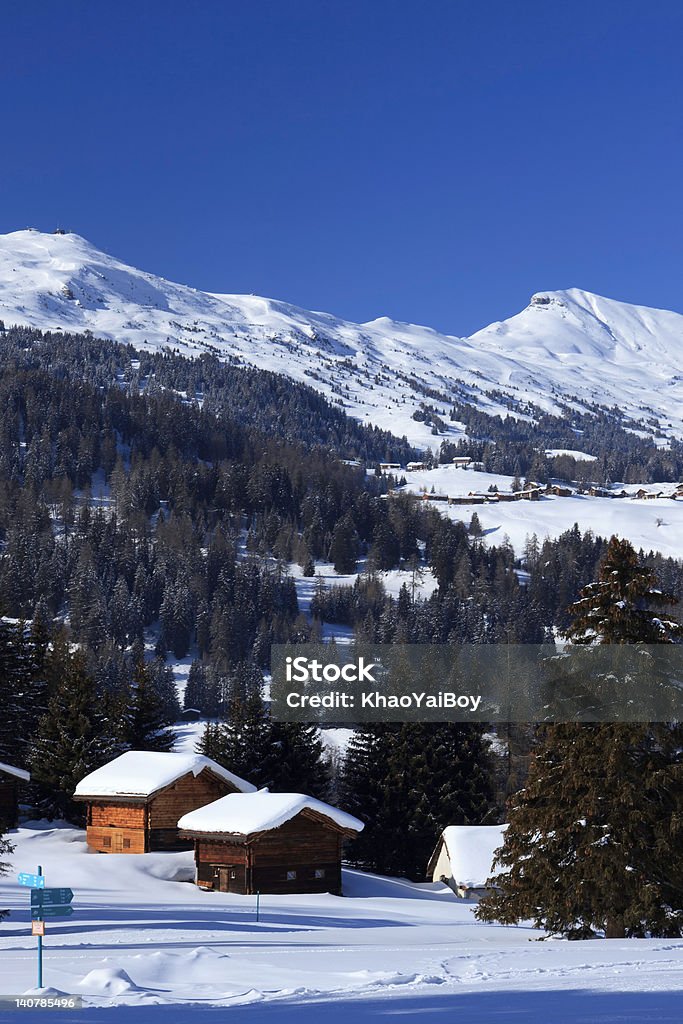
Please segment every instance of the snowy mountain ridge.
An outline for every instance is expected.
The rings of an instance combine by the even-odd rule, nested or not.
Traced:
[[[48,234],[29,229],[0,236],[0,317],[6,325],[23,324],[46,330],[87,331],[146,349],[172,348],[192,358],[207,352],[279,373],[311,385],[358,419],[406,436],[415,446],[438,446],[429,426],[412,418],[421,403],[432,404],[445,419],[451,440],[462,435],[462,427],[448,421],[449,403],[461,399],[491,413],[508,414],[507,397],[517,403],[515,415],[530,414],[526,402],[555,413],[565,403],[577,408],[618,405],[633,421],[659,420],[661,444],[666,436],[683,438],[683,315],[607,299],[579,289],[536,293],[524,310],[505,321],[491,324],[466,339],[442,334],[430,328],[396,322],[384,316],[362,325],[262,296],[205,293],[128,266],[74,234]]]

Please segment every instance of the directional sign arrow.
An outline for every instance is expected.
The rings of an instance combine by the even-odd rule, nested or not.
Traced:
[[[70,905],[63,905],[61,906],[50,906],[40,907],[32,906],[31,911],[32,919],[40,920],[44,918],[53,917],[68,917],[73,915],[75,909]]]
[[[44,889],[45,885],[45,876],[26,873],[20,873],[17,877],[18,883],[23,886],[28,886],[34,888],[39,888]]]
[[[36,889],[31,891],[31,906],[44,906],[70,904],[73,899],[73,891],[69,888],[46,888],[42,889]]]

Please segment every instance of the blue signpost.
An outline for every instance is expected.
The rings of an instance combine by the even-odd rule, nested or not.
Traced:
[[[44,888],[45,884],[45,880],[44,876],[40,875],[24,873],[20,873],[18,876],[18,882],[20,885],[35,888]]]
[[[17,876],[20,885],[30,887],[30,901],[32,922],[41,922],[37,935],[38,939],[38,988],[43,988],[43,939],[45,918],[68,917],[72,915],[74,910],[71,904],[74,894],[70,888],[45,888],[45,878],[40,865],[37,874],[21,873]],[[39,927],[34,925],[34,930]]]

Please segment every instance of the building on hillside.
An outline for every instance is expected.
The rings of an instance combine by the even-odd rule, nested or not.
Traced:
[[[557,484],[548,484],[545,492],[556,496],[565,497],[572,496],[573,492],[571,488],[569,487]]]
[[[402,468],[400,463],[393,463],[385,462],[380,464],[380,471],[384,473],[389,472],[396,470],[400,470]]]
[[[178,823],[180,834],[195,843],[196,883],[202,888],[241,894],[266,893],[272,894],[321,892],[342,893],[341,864],[343,840],[355,837],[364,827],[362,822],[348,814],[319,800],[298,793],[271,793],[266,789],[256,793],[230,795],[182,816]]]
[[[408,462],[406,467],[408,471],[415,471],[424,470],[427,468],[425,462]]]
[[[444,829],[431,856],[427,869],[427,877],[435,882],[439,881],[448,885],[459,897],[478,900],[489,891],[486,883],[493,873],[493,863],[495,851],[502,846],[507,825],[449,826]]]
[[[455,457],[451,460],[453,465],[459,468],[465,468],[469,466],[472,461],[471,457]]]
[[[223,768],[215,762],[201,755],[166,752],[128,751],[85,777],[76,787],[75,799],[87,803],[86,834],[88,846],[93,850],[106,853],[144,853],[152,850],[189,848],[191,844],[179,837],[177,822],[182,815],[230,793],[254,793],[256,787]]]
[[[26,783],[30,781],[30,775],[27,771],[5,763],[0,762],[0,826],[7,828],[15,828],[18,823],[19,791],[21,783]]]

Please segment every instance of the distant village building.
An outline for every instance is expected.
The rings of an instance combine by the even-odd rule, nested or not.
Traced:
[[[30,775],[27,771],[5,763],[0,762],[0,826],[7,828],[15,828],[18,823],[19,790],[22,783],[30,782]]]
[[[181,835],[195,843],[196,883],[203,888],[240,894],[265,893],[273,894],[327,892],[342,895],[341,867],[342,841],[356,836],[365,827],[358,819],[317,799],[298,793],[272,793],[262,790],[256,793],[230,795],[184,815],[178,822]]]
[[[461,505],[480,504],[484,503],[484,497],[480,495],[476,495],[468,494],[469,495],[451,496],[448,497],[448,505]]]
[[[639,488],[636,492],[632,497],[635,499],[643,499],[650,500],[662,497],[663,493],[661,490],[654,492],[648,491],[643,488]]]
[[[507,825],[449,826],[444,829],[431,856],[427,869],[427,875],[432,881],[446,883],[460,898],[479,899],[489,891],[486,884],[493,872],[493,863],[495,851],[502,846]]]
[[[389,472],[395,470],[401,470],[401,463],[394,463],[384,462],[380,464],[380,468],[381,472]]]
[[[567,497],[572,496],[573,492],[571,488],[563,485],[553,484],[549,484],[546,489],[547,493],[562,497]]]
[[[143,853],[153,850],[187,848],[190,844],[179,837],[177,823],[181,816],[230,793],[254,793],[256,787],[221,767],[215,762],[201,755],[166,752],[128,751],[85,777],[76,787],[75,799],[87,803],[86,834],[87,844],[91,849],[107,853]]]
[[[452,460],[452,464],[457,467],[461,468],[465,468],[469,466],[472,461],[471,457],[454,457]]]
[[[426,469],[426,464],[423,462],[407,462],[407,471],[417,471]]]
[[[433,494],[425,492],[423,495],[423,499],[427,500],[439,502],[448,502],[449,500],[448,495],[438,494]]]

